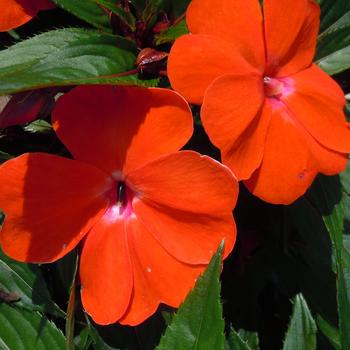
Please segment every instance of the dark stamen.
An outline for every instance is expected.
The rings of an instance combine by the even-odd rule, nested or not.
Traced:
[[[126,186],[124,182],[118,182],[117,187],[117,202],[121,205],[119,206],[124,207],[127,203]]]

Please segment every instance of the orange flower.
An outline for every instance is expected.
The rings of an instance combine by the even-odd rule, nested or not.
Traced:
[[[43,153],[29,153],[8,161],[0,167],[0,206],[7,215],[0,235],[2,247],[6,254],[20,261],[41,263],[55,261],[68,253],[83,239],[80,264],[81,294],[84,308],[98,324],[118,322],[135,326],[154,313],[160,302],[177,307],[184,298],[199,274],[204,269],[221,240],[225,239],[225,257],[232,250],[235,239],[235,227],[232,212],[237,197],[238,185],[230,170],[210,158],[191,151],[176,152],[187,142],[192,133],[192,117],[187,102],[178,94],[169,90],[103,86],[80,86],[60,98],[53,113],[53,124],[58,136],[73,155],[74,160]]]
[[[45,10],[53,8],[54,4],[48,0],[0,0],[0,32],[7,31],[11,30],[24,24],[34,17],[41,10]]]
[[[329,175],[338,173],[344,169],[350,149],[350,131],[345,120],[343,109],[345,102],[344,95],[338,85],[312,62],[315,50],[320,14],[319,6],[312,0],[264,0],[263,14],[258,0],[248,0],[243,2],[236,0],[192,0],[187,12],[187,23],[191,34],[183,36],[176,41],[169,55],[168,72],[172,87],[182,93],[189,102],[202,105],[201,114],[203,125],[210,139],[221,151],[222,159],[253,194],[269,202],[284,204],[290,203],[303,194],[310,185],[318,172]]]

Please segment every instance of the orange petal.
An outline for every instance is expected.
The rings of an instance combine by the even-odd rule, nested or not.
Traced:
[[[0,167],[0,179],[2,186],[0,193],[0,205],[6,214],[6,218],[1,233],[1,242],[5,253],[15,259],[28,262],[45,263],[57,260],[74,248],[105,211],[108,201],[104,194],[110,184],[104,173],[89,165],[77,161],[40,153],[24,154],[24,155],[6,162]]]
[[[324,147],[315,140],[312,136],[307,133],[305,133],[307,143],[310,150],[315,160],[317,165],[318,171],[326,175],[334,175],[339,173],[345,170],[347,162],[348,162],[348,158],[347,154],[345,154],[333,151]]]
[[[295,73],[305,68],[311,64],[314,56],[316,45],[316,41],[319,28],[320,16],[320,9],[314,0],[297,0],[293,1],[287,0],[264,0],[264,16],[267,58],[267,75],[277,75],[281,77]]]
[[[247,140],[241,138],[251,134],[251,132],[256,122],[252,125],[254,119],[259,119],[258,115],[264,100],[264,94],[263,81],[261,76],[254,73],[243,75],[236,75],[232,74],[223,76],[216,79],[208,88],[206,92],[201,110],[201,118],[205,129],[212,143],[222,151],[228,164],[239,180],[249,176],[257,167],[260,163],[262,158],[261,146],[257,145],[257,149],[251,154],[251,157],[244,160],[244,164],[235,162],[240,159],[240,153],[235,154],[234,150],[244,147],[241,143]],[[260,128],[259,135],[263,140],[266,127],[264,123],[258,127]]]
[[[237,183],[229,170],[215,161],[209,158],[190,151],[185,151],[174,154],[170,154],[148,164],[130,174],[127,180],[139,195],[140,200],[134,200],[133,205],[134,212],[154,236],[169,253],[183,262],[193,264],[207,264],[215,250],[222,240],[225,239],[225,257],[232,250],[235,239],[235,226],[231,211],[235,204],[238,192]]]
[[[262,110],[249,125],[245,131],[239,136],[231,147],[221,151],[223,163],[229,167],[237,177],[238,180],[244,180],[249,178],[252,174],[260,165],[263,157],[267,132],[270,121],[271,114],[267,110],[265,107]]]
[[[207,35],[193,35],[185,35],[176,40],[170,52],[168,59],[168,74],[172,87],[183,95],[190,103],[201,104],[205,91],[211,82],[216,78],[227,73],[236,73],[241,74],[254,70],[244,59],[238,51],[226,41],[215,36]]]
[[[93,319],[98,324],[105,325],[113,323],[120,319],[128,308],[133,288],[133,277],[125,224],[124,219],[119,219],[112,221],[105,215],[93,228],[88,234],[82,250],[80,266],[81,292],[82,302],[85,310]]]
[[[261,8],[258,0],[248,0],[244,1],[244,6],[240,1],[226,0],[217,1],[213,0],[192,0],[188,8],[186,16],[188,27],[191,33],[196,34],[207,34],[216,36],[226,40],[234,46],[246,59],[253,66],[258,68],[262,71],[264,69],[265,57],[263,35],[263,20]]]
[[[302,71],[291,77],[293,81],[293,92],[282,97],[283,102],[287,105],[293,115],[304,127],[320,144],[329,149],[343,153],[350,153],[350,131],[347,125],[343,109],[345,102],[344,95],[338,85],[318,67],[313,66],[310,68]]]
[[[205,266],[189,265],[182,263],[167,253],[139,220],[137,218],[128,221],[128,226],[129,244],[132,254],[134,277],[134,290],[128,311],[120,321],[120,323],[134,326],[141,323],[155,312],[160,302],[174,307],[178,307],[194,284],[197,277],[203,270]]]
[[[289,204],[305,193],[305,192],[312,182],[317,173],[316,164],[310,152],[304,135],[305,131],[295,122],[286,108],[282,106],[276,106],[267,102],[264,107],[271,116],[270,125],[267,134],[264,155],[261,166],[255,172],[249,180],[245,181],[245,184],[252,193],[265,201],[276,204]]]
[[[45,0],[0,0],[0,32],[7,31],[13,29],[22,25],[27,22],[35,16],[39,10],[45,10],[51,8],[55,6],[49,1]]]
[[[192,151],[182,151],[163,156],[130,173],[125,180],[135,189],[143,201],[150,201],[176,209],[206,214],[211,214],[225,212],[231,212],[235,205],[238,194],[238,187],[237,182],[230,170],[211,158]]]
[[[189,264],[208,264],[213,254],[223,239],[225,239],[225,247],[224,258],[232,251],[235,242],[236,234],[236,227],[231,213],[223,213],[219,215],[200,214],[193,212],[179,210],[150,203],[143,201],[138,201],[134,206],[134,211],[140,220],[149,230],[158,241],[167,251],[170,254],[182,262]]]
[[[18,1],[12,0],[0,0],[0,6],[1,10],[0,19],[0,32],[8,31],[15,28],[20,26],[32,19],[33,15],[27,12],[21,5]]]
[[[59,137],[68,148],[75,158],[91,163],[108,173],[118,173],[122,171],[126,173],[130,170],[165,153],[176,151],[186,143],[192,134],[193,130],[191,112],[187,103],[180,95],[170,90],[154,88],[149,89],[117,86],[79,86],[59,99],[53,114],[53,123]]]

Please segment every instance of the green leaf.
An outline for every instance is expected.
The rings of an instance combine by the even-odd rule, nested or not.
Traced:
[[[333,244],[336,267],[337,285],[337,298],[339,319],[340,339],[342,349],[350,349],[350,270],[344,264],[342,255],[344,250],[343,241],[344,219],[344,197],[341,191],[340,181],[338,176],[329,177],[319,176],[315,182],[313,197],[314,197],[314,202],[318,207],[323,215],[324,220],[330,235]]]
[[[1,164],[6,161],[12,158],[14,157],[9,154],[5,152],[1,151],[0,152],[0,164]]]
[[[103,10],[97,3],[97,1],[91,0],[52,0],[55,4],[90,24],[98,28],[108,32],[112,32],[109,21],[108,15]]]
[[[316,59],[319,59],[328,55],[344,48],[350,45],[350,11],[341,17],[338,21],[333,24],[325,31],[319,35],[316,55]]]
[[[90,335],[90,331],[89,328],[85,327],[74,339],[74,343],[76,350],[87,350],[92,348],[90,346],[92,342]]]
[[[240,332],[236,332],[233,328],[231,328],[227,341],[227,349],[230,350],[257,350],[260,348],[256,347],[251,347],[249,344],[248,340],[244,338],[245,333],[240,334]]]
[[[346,11],[350,10],[350,0],[320,0],[322,17],[321,15],[321,31],[323,31],[330,26],[340,18]]]
[[[135,69],[135,63],[137,50],[131,42],[123,38],[101,33],[97,31],[80,29],[61,29],[42,34],[17,44],[0,52],[0,95],[26,90],[49,86],[89,84],[110,84],[117,83],[139,85],[154,85],[156,81],[148,81],[140,80],[137,74],[122,76],[118,76]]]
[[[184,19],[177,24],[170,27],[166,30],[155,36],[155,44],[158,45],[174,41],[175,40],[179,37],[183,35],[188,33],[188,30],[185,19]]]
[[[95,328],[91,323],[88,317],[86,315],[86,319],[89,327],[89,334],[92,340],[94,350],[119,350],[119,349],[112,347],[105,343],[101,336],[100,336],[98,332]]]
[[[337,318],[336,291],[336,281],[332,263],[332,245],[329,234],[322,217],[315,207],[305,198],[301,198],[288,206],[284,207],[285,228],[289,239],[286,244],[287,254],[290,259],[291,267],[289,274],[293,274],[300,291],[314,312],[320,313],[324,317],[336,322]],[[292,279],[287,273],[287,280]]]
[[[220,300],[220,284],[219,279],[222,257],[222,244],[212,259],[203,276],[199,277],[194,288],[189,294],[175,315],[171,323],[167,328],[165,333],[161,340],[157,350],[173,350],[171,349],[192,350],[224,350],[224,322],[222,318],[222,306]]]
[[[42,119],[38,119],[27,125],[23,127],[24,130],[28,132],[35,133],[49,133],[53,131],[52,125],[50,124],[46,121]]]
[[[319,315],[318,315],[316,320],[317,324],[318,327],[327,338],[330,343],[332,344],[333,348],[337,350],[341,350],[340,337],[339,330],[332,326],[329,322],[324,319]]]
[[[301,294],[298,294],[294,299],[294,303],[292,317],[288,327],[288,330],[284,341],[283,350],[312,350],[316,349],[316,332],[317,330],[315,322],[311,314],[306,302]]]
[[[165,8],[166,4],[166,0],[149,0],[146,5],[142,13],[142,18],[143,22],[147,25],[147,28],[151,28],[155,23],[158,13]]]
[[[30,310],[33,310],[50,313],[57,316],[65,317],[65,314],[52,300],[40,270],[36,265],[21,263],[8,258],[0,248],[0,288],[5,293],[12,293],[20,298],[14,305]]]
[[[242,339],[249,345],[252,350],[259,350],[259,341],[258,334],[255,332],[248,331],[243,329],[239,329],[238,333],[241,339]]]
[[[327,74],[332,75],[339,73],[346,70],[350,68],[350,46],[347,46],[342,49],[332,53],[316,61],[315,63],[319,65],[320,68],[324,70]]]
[[[44,350],[65,350],[65,340],[63,334],[56,327],[53,323],[43,316],[38,313],[12,307],[5,303],[0,303],[0,349],[7,350],[23,350],[27,349]]]

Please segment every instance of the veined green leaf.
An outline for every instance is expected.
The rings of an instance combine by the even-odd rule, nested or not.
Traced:
[[[0,248],[0,287],[3,293],[13,294],[18,296],[18,301],[14,302],[16,306],[29,310],[33,310],[50,313],[61,317],[65,317],[65,314],[52,300],[40,270],[36,265],[21,263],[8,258]]]
[[[224,350],[224,322],[222,318],[222,306],[220,302],[220,284],[219,279],[221,263],[222,244],[216,254],[215,254],[203,276],[199,277],[194,288],[189,294],[175,315],[171,323],[167,328],[165,333],[161,340],[157,350],[171,350],[175,349],[184,350]]]
[[[0,303],[0,349],[5,350],[24,350],[28,349],[43,350],[65,350],[65,340],[61,331],[57,329],[53,323],[37,312],[33,312],[13,307],[5,303]]]
[[[312,350],[316,349],[316,332],[317,330],[315,322],[311,314],[306,302],[301,294],[298,294],[294,299],[294,304],[292,316],[291,320],[289,324],[287,333],[284,341],[283,350]]]
[[[123,73],[135,70],[135,63],[137,51],[136,47],[128,40],[92,30],[76,29],[61,29],[42,34],[17,44],[0,52],[0,95],[43,87],[52,86],[88,84],[128,84],[149,86],[155,84],[157,80],[146,81],[139,79],[137,74],[128,75]]]

